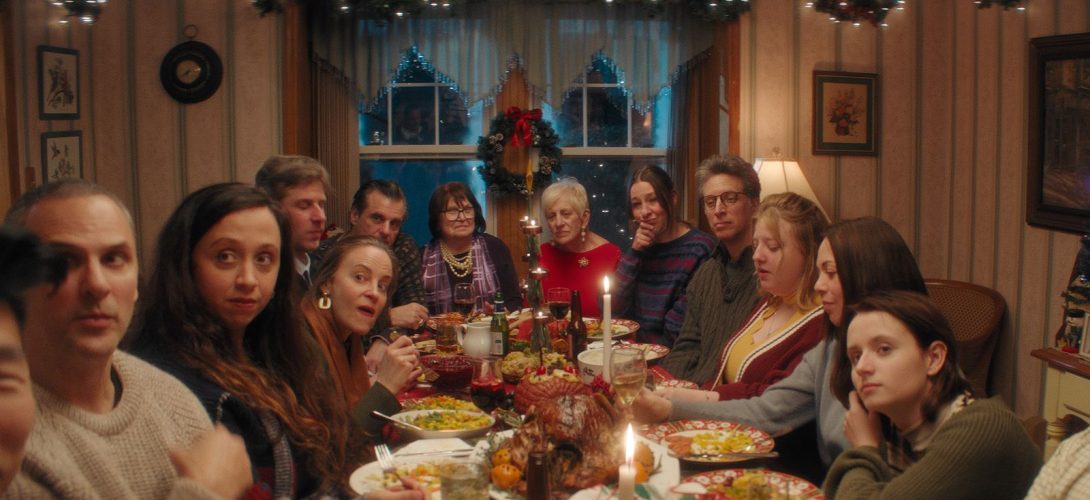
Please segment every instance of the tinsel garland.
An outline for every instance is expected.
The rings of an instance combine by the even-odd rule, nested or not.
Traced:
[[[558,146],[559,138],[547,120],[541,119],[539,110],[523,112],[517,108],[510,108],[504,113],[497,115],[491,122],[488,134],[479,138],[477,157],[485,163],[477,168],[489,191],[501,194],[517,194],[528,197],[535,189],[545,188],[551,180],[552,173],[560,171],[561,150]],[[535,147],[539,149],[538,163],[532,175],[532,185],[528,186],[526,176],[521,173],[512,172],[502,164],[503,151],[509,142],[517,146],[521,141],[520,136],[527,139],[525,147]]]
[[[821,12],[829,14],[831,19],[838,22],[848,22],[857,23],[864,20],[875,26],[880,26],[884,24],[884,20],[892,9],[903,6],[905,0],[813,0],[805,5]]]
[[[458,8],[471,3],[480,3],[487,0],[437,0],[426,2],[419,0],[314,0],[313,4],[330,14],[352,14],[364,19],[391,20],[420,14],[425,11],[448,12],[453,16]],[[582,0],[583,3],[603,3],[607,5],[617,5],[626,4],[640,6],[651,18],[664,13],[667,4],[686,5],[693,16],[708,22],[727,22],[737,20],[741,14],[750,10],[751,0]],[[250,0],[260,15],[283,12],[283,0]],[[557,3],[577,3],[579,0],[565,0]],[[521,0],[536,3],[549,0]]]

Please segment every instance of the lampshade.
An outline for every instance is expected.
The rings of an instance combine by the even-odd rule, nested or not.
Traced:
[[[806,179],[797,161],[774,158],[756,158],[753,163],[761,184],[761,196],[762,200],[768,195],[785,192],[793,192],[814,202],[826,217],[829,218],[827,213]]]

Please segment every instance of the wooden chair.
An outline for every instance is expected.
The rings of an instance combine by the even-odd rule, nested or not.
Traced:
[[[950,324],[956,339],[958,362],[968,379],[975,394],[979,397],[987,396],[989,371],[1005,312],[1005,299],[995,290],[971,283],[936,279],[929,279],[924,281],[931,298],[941,310]]]

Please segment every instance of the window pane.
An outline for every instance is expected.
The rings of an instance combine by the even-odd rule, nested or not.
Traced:
[[[383,94],[378,100],[364,109],[360,119],[360,144],[365,145],[384,145],[388,144],[387,130],[387,106],[388,94]]]
[[[439,134],[440,144],[476,144],[477,137],[481,136],[483,107],[483,101],[480,101],[467,110],[464,100],[458,93],[448,88],[439,88],[440,99],[439,104],[440,115],[439,126]]]
[[[618,75],[616,71],[605,57],[598,57],[592,63],[591,70],[587,75],[587,83],[600,83],[615,84],[620,83]]]
[[[421,63],[419,56],[412,56],[409,62],[398,74],[396,81],[400,83],[431,83],[435,82],[434,74],[426,69]]]
[[[567,92],[560,108],[556,113],[553,125],[560,139],[560,147],[584,147],[583,140],[582,113],[583,109],[583,96],[582,89],[578,87]]]
[[[432,238],[428,227],[428,205],[432,191],[442,183],[453,181],[459,181],[468,185],[483,209],[487,210],[484,182],[474,168],[481,163],[477,160],[365,160],[360,160],[360,175],[361,183],[372,178],[389,179],[398,182],[405,194],[408,202],[408,216],[402,229],[414,237],[419,246],[426,243]]]
[[[618,88],[587,88],[587,146],[594,147],[627,147],[627,99],[622,89]]]
[[[405,88],[395,87],[390,94],[393,101],[394,116],[393,116],[391,144],[395,145],[416,144],[435,144],[435,123],[433,116],[435,101],[435,87],[411,87]]]
[[[561,161],[563,175],[575,177],[586,188],[590,203],[590,229],[625,250],[630,246],[632,238],[630,234],[629,222],[627,185],[634,170],[645,165],[652,164],[665,168],[665,161],[661,158],[639,159],[621,158],[623,159],[565,159]]]

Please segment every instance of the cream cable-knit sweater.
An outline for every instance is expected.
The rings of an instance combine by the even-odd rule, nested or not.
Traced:
[[[5,494],[5,498],[148,499],[217,498],[213,493],[190,480],[179,478],[166,452],[172,448],[188,448],[197,436],[211,429],[210,419],[196,397],[177,380],[139,359],[119,351],[114,355],[113,366],[121,381],[122,391],[120,403],[107,415],[99,415],[72,407],[35,384],[34,392],[37,403],[37,413],[21,470]]]

